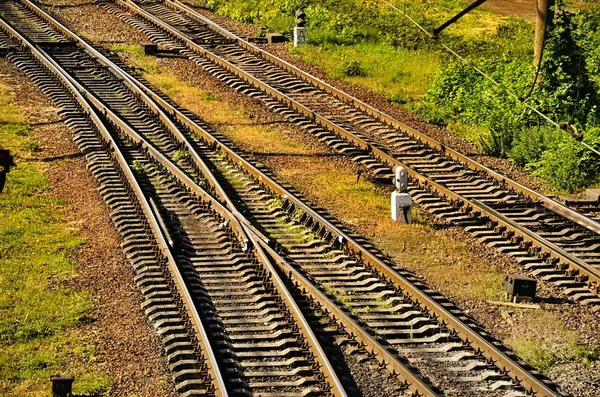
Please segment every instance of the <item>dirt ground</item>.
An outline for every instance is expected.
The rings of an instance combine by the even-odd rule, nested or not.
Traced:
[[[480,7],[482,8],[497,12],[509,16],[520,17],[531,20],[534,20],[536,16],[536,6],[537,0],[488,0]]]
[[[488,0],[480,7],[505,15],[524,18],[530,20],[535,20],[537,12],[537,0]],[[586,7],[586,3],[582,0],[576,0],[572,1],[568,1],[568,6],[574,9],[582,8]],[[470,0],[469,1],[474,2],[474,0]]]

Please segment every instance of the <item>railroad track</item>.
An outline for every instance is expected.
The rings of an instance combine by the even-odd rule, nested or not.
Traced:
[[[13,27],[3,26],[24,45],[26,39],[18,36],[20,31],[33,44],[32,51],[39,61],[44,61],[66,85],[71,84],[71,96],[82,95],[79,105],[97,118],[95,125],[104,134],[95,134],[77,142],[88,152],[93,144],[100,152],[110,145],[114,159],[94,157],[90,164],[103,184],[101,191],[114,210],[114,219],[126,239],[124,247],[134,266],[142,272],[138,281],[147,299],[146,310],[163,342],[180,392],[185,395],[247,395],[282,396],[321,395],[346,396],[344,389],[291,296],[258,246],[250,250],[242,228],[226,211],[208,199],[186,191],[169,175],[164,158],[151,156],[140,147],[145,141],[137,133],[157,143],[167,154],[177,149],[166,141],[169,132],[162,129],[160,120],[131,92],[125,92],[118,79],[74,42],[53,29],[20,4],[10,2],[0,4],[0,14]],[[32,61],[18,54],[14,62],[21,67]],[[116,163],[120,166],[115,176],[105,170]],[[151,241],[148,228],[152,230],[156,241]],[[167,267],[171,274],[164,274]],[[127,178],[118,177],[119,172]]]
[[[113,209],[113,217],[125,238],[124,246],[138,271],[150,271],[137,278],[148,301],[148,314],[162,338],[179,390],[187,394],[249,394],[298,395],[308,393],[346,395],[320,343],[329,331],[370,353],[407,383],[407,392],[423,395],[562,395],[556,386],[519,361],[450,302],[308,206],[299,197],[236,153],[224,138],[216,135],[192,114],[175,106],[165,97],[65,28],[28,0],[0,3],[1,28],[23,47],[9,57],[64,105],[70,124],[82,131],[91,119],[96,129],[78,134],[78,142],[90,161],[90,168],[102,184],[101,191]],[[307,324],[306,316],[333,327],[317,337]],[[304,313],[298,309],[297,300],[303,302]],[[112,177],[105,184],[105,169]],[[47,68],[42,74],[40,63]]]
[[[191,7],[177,0],[149,1],[117,0],[105,3],[106,8],[145,33],[161,46],[179,50],[209,72],[237,90],[261,101],[271,110],[284,116],[336,150],[369,168],[375,179],[389,184],[392,167],[402,165],[408,169],[415,201],[430,213],[467,230],[479,241],[513,257],[530,275],[559,286],[564,294],[579,303],[599,309],[600,254],[596,249],[600,227],[596,219],[562,205],[503,176],[297,68],[247,42],[201,15]]]
[[[597,200],[592,200],[589,199],[585,200],[569,200],[565,201],[565,205],[585,215],[590,218],[600,222],[600,202]]]

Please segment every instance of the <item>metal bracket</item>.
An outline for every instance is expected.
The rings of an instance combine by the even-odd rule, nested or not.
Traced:
[[[437,38],[442,31],[455,22],[472,10],[476,8],[488,0],[477,0],[471,4],[459,13],[437,28],[432,31],[433,38]]]

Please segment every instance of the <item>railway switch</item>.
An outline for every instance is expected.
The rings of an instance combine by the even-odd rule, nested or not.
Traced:
[[[526,300],[534,300],[536,295],[536,290],[537,282],[535,279],[523,276],[507,275],[505,279],[505,290],[508,297],[510,297],[511,301],[516,302]]]
[[[303,9],[296,10],[296,26],[294,29],[294,46],[297,47],[306,43],[307,39],[307,35],[305,26],[306,22],[306,14]]]
[[[408,193],[408,175],[407,170],[403,167],[396,167],[394,170],[395,177],[394,178],[394,184],[396,189],[391,196],[391,216],[394,221],[409,224],[412,222],[411,215],[412,199],[410,193]]]
[[[10,170],[11,167],[15,166],[13,159],[8,150],[3,149],[0,146],[0,193],[3,189],[6,181],[6,175]]]
[[[68,397],[72,396],[72,385],[74,381],[74,376],[60,376],[59,375],[51,377],[52,387],[52,397]]]

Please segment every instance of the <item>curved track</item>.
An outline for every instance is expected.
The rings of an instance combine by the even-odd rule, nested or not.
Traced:
[[[374,177],[389,183],[392,166],[406,166],[412,179],[415,200],[430,212],[465,228],[481,241],[514,257],[531,275],[559,285],[567,296],[583,304],[600,307],[597,284],[600,279],[600,254],[596,249],[600,227],[596,220],[570,209],[507,178],[426,136],[379,111],[245,41],[212,22],[178,0],[160,2],[116,0],[121,9],[107,4],[108,9],[148,34],[160,45],[179,50],[229,85],[264,102],[272,110],[282,114],[332,147],[370,168]]]
[[[19,29],[36,38],[30,42],[20,39],[62,80],[96,124],[106,145],[110,145],[151,225],[151,229],[167,260],[178,294],[188,294],[183,309],[199,320],[190,327],[186,321],[171,320],[169,306],[151,311],[159,330],[168,322],[168,328],[197,334],[202,352],[195,352],[196,361],[189,361],[186,355],[172,356],[174,368],[212,382],[211,390],[247,394],[345,394],[324,353],[281,277],[306,299],[327,312],[342,327],[406,382],[411,391],[422,395],[561,395],[556,387],[519,361],[449,302],[339,228],[235,152],[226,141],[212,133],[190,113],[175,107],[166,99],[54,21],[31,3],[8,2],[0,4],[4,30]],[[124,215],[139,216],[139,212],[128,210],[121,214],[117,203],[114,215],[119,226]],[[155,295],[154,277],[145,279],[144,292]],[[126,246],[142,250],[149,245],[134,238]],[[189,343],[189,339],[179,336],[175,345]],[[107,186],[106,193],[110,204],[112,193]],[[92,166],[100,174],[105,167]]]
[[[174,170],[166,158],[151,148],[146,139],[152,140],[168,154],[177,148],[167,142],[168,131],[156,116],[134,93],[125,91],[117,76],[111,73],[73,41],[53,29],[20,3],[0,3],[0,14],[10,24],[2,23],[5,30],[24,45],[28,45],[34,57],[45,64],[65,85],[100,133],[79,144],[88,151],[91,145],[111,148],[113,160],[94,158],[92,164],[104,184],[105,197],[115,211],[114,218],[126,238],[125,252],[132,257],[134,266],[144,265],[140,286],[148,301],[147,312],[163,341],[179,391],[186,395],[247,395],[300,396],[309,394],[347,396],[342,386],[298,307],[260,248],[247,243],[252,241],[229,212],[200,190],[190,194],[175,181],[183,173]],[[107,181],[104,169],[116,166],[124,178]],[[151,229],[155,242],[141,236],[136,228]],[[130,190],[129,197],[118,198],[118,194]],[[19,59],[17,65],[25,67]]]

